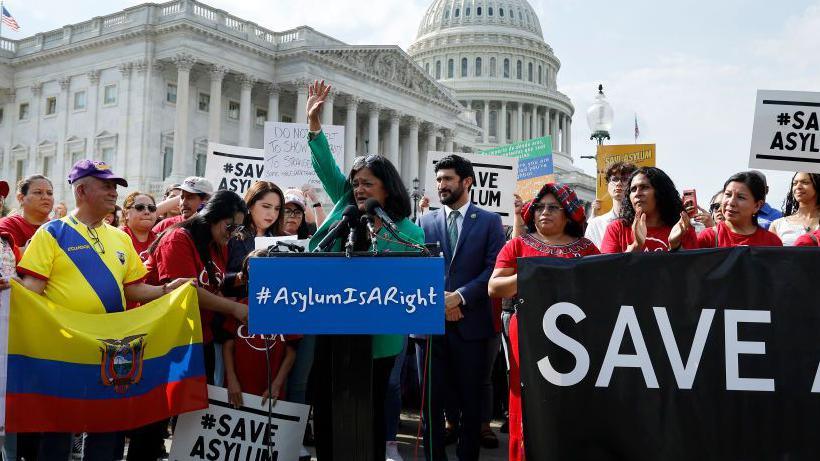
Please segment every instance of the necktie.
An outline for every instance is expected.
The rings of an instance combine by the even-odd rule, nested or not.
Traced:
[[[458,240],[458,235],[457,220],[460,216],[460,212],[456,210],[453,210],[448,217],[448,235],[450,248],[452,253],[456,252],[455,251]]]

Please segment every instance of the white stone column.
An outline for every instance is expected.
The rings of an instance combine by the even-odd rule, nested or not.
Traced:
[[[566,151],[567,156],[571,156],[571,130],[572,120],[570,116],[568,116],[566,120],[566,148],[565,153]]]
[[[334,107],[336,92],[331,90],[327,97],[323,106],[323,110],[321,120],[322,125],[333,125],[333,117]]]
[[[558,152],[559,148],[558,139],[558,114],[557,110],[550,110],[550,135],[552,139],[552,152]]]
[[[499,145],[503,145],[507,143],[507,139],[506,135],[507,131],[507,108],[506,110],[507,102],[502,100],[501,105],[501,109],[498,118],[498,131],[497,142]]]
[[[89,86],[87,92],[87,110],[89,120],[91,121],[90,132],[88,137],[91,143],[91,151],[92,153],[95,146],[93,144],[97,134],[98,120],[98,106],[99,92],[100,70],[92,70],[87,73],[87,77],[89,82]],[[88,157],[93,158],[93,154],[89,153]]]
[[[391,162],[397,169],[400,167],[399,162],[399,138],[400,138],[399,134],[401,113],[395,111],[391,111],[390,116],[389,141],[388,157]]]
[[[279,122],[279,103],[280,89],[277,83],[271,83],[266,87],[269,93],[268,104],[268,116],[267,121],[274,122]]]
[[[42,170],[38,164],[37,166],[39,155],[39,147],[40,141],[39,136],[40,116],[42,103],[41,98],[43,84],[39,82],[35,82],[31,86],[32,99],[29,106],[30,110],[29,119],[33,126],[33,141],[29,150],[29,160],[26,174],[30,175],[38,173]]]
[[[490,111],[490,104],[489,100],[484,100],[483,119],[483,126],[484,130],[483,137],[483,143],[485,144],[489,143],[490,123],[490,119],[489,115]]]
[[[252,90],[255,83],[256,79],[249,75],[244,74],[240,74],[239,81],[241,85],[240,102],[239,131],[238,142],[239,146],[246,147],[250,147],[250,134],[253,123],[253,118]]]
[[[444,131],[444,151],[447,152],[453,152],[454,146],[454,142],[452,130],[449,130],[449,129]]]
[[[113,168],[117,174],[127,176],[127,179],[138,180],[129,170],[130,174],[126,175],[128,154],[129,138],[129,122],[132,66],[131,62],[119,65],[119,70],[121,74],[120,89],[118,97],[119,113],[119,126],[118,130],[119,134],[117,145],[117,152]]]
[[[208,141],[216,143],[221,143],[222,102],[222,85],[224,77],[228,71],[226,66],[213,65],[210,71],[210,88],[209,113],[209,122]]]
[[[565,153],[566,151],[566,118],[564,114],[560,114],[560,129],[561,133],[560,152]]]
[[[427,123],[426,126],[427,140],[424,147],[419,154],[419,164],[418,177],[420,181],[421,188],[426,188],[426,171],[429,151],[437,151],[437,146],[436,144],[438,128],[432,123]]]
[[[307,110],[306,106],[308,97],[308,87],[307,89],[308,82],[305,80],[298,80],[295,82],[297,93],[297,98],[295,111],[296,117],[294,121],[296,123],[307,123]]]
[[[538,121],[537,106],[533,105],[531,115],[531,121],[530,119],[531,124],[529,136],[529,139],[533,139],[538,137]]]
[[[516,121],[516,134],[515,141],[517,142],[523,140],[523,104],[519,102],[518,105]]]
[[[544,113],[541,119],[542,119],[542,124],[543,128],[542,129],[541,136],[547,136],[549,131],[549,108],[545,106],[542,106],[544,111]]]
[[[407,159],[409,176],[405,178],[405,185],[409,187],[412,186],[412,180],[419,177],[419,119],[416,117],[411,117],[409,125],[409,142],[408,147],[409,151],[409,155]]]
[[[60,87],[60,95],[58,100],[57,115],[57,140],[55,164],[54,168],[55,172],[69,172],[68,167],[66,164],[66,148],[65,141],[68,136],[68,114],[71,109],[70,103],[71,99],[70,85],[71,77],[64,77],[57,80]],[[55,201],[65,200],[66,185],[66,181],[53,181]],[[7,171],[5,178],[13,178],[11,171]],[[6,157],[9,157],[10,152],[6,151]],[[7,110],[6,114],[11,114]]]
[[[186,167],[187,163],[186,161],[190,154],[188,147],[189,101],[190,85],[190,71],[196,61],[193,56],[185,54],[178,54],[173,60],[177,67],[177,95],[174,132],[174,145],[172,167],[172,171],[167,180],[168,183],[180,183],[187,175]]]
[[[345,134],[345,166],[344,171],[349,171],[352,166],[356,153],[357,118],[357,111],[360,99],[354,96],[348,96],[346,111]]]
[[[377,104],[371,103],[369,110],[369,116],[367,154],[378,154],[379,116],[380,112],[380,108]]]

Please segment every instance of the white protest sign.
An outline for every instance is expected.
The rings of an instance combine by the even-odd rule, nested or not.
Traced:
[[[820,93],[813,92],[780,91],[758,90],[749,164],[753,168],[820,173]]]
[[[238,193],[241,197],[255,181],[262,179],[264,168],[264,154],[262,149],[257,149],[213,143],[209,143],[206,163],[205,178],[209,180],[217,190],[226,189]]]
[[[308,145],[308,125],[303,123],[266,122],[264,129],[264,158],[265,172],[264,179],[275,183],[283,189],[290,187],[300,188],[304,185],[308,184],[313,187],[321,187],[321,184],[313,169],[310,149]],[[322,128],[336,162],[344,172],[344,126],[325,125]]]
[[[5,411],[6,395],[7,373],[8,347],[8,336],[10,308],[10,295],[11,289],[7,289],[0,292],[0,435],[5,435]]]
[[[268,405],[261,405],[261,397],[243,393],[243,406],[237,409],[227,403],[227,389],[208,385],[208,392],[210,405],[207,409],[183,414],[178,417],[169,461],[206,460],[214,460],[297,461],[308,416],[309,406],[278,400],[273,407],[269,424]]]
[[[501,215],[503,225],[514,225],[513,207],[518,175],[518,159],[503,157],[463,153],[459,152],[458,155],[472,162],[476,178],[476,182],[471,189],[471,197],[472,203],[488,211],[494,212]],[[436,184],[434,166],[441,158],[454,153],[429,151],[425,171],[427,179],[427,184]],[[441,208],[441,204],[436,193],[431,193],[429,197],[431,209]]]

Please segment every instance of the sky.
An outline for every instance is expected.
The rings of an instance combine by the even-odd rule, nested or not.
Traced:
[[[679,190],[696,188],[701,205],[721,187],[730,174],[747,169],[757,89],[820,91],[820,0],[789,0],[778,2],[758,0],[737,0],[665,2],[654,0],[562,0],[529,0],[540,19],[545,39],[562,63],[558,76],[559,90],[571,97],[576,109],[573,119],[572,147],[575,164],[594,175],[594,161],[579,157],[595,153],[585,117],[600,82],[615,113],[611,144],[632,144],[636,115],[641,133],[638,143],[657,143],[658,165],[672,177]],[[419,21],[433,0],[290,0],[209,0],[205,3],[278,32],[305,24],[352,45],[398,45],[405,49],[415,40]],[[21,38],[124,9],[144,2],[120,0],[29,1],[5,0],[5,6],[23,27],[19,33],[3,29],[4,38]],[[767,202],[780,209],[793,173],[765,170],[771,191]]]

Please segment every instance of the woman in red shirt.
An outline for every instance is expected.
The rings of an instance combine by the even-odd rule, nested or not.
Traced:
[[[124,224],[122,228],[132,239],[133,245],[142,260],[145,261],[148,255],[147,251],[158,235],[151,230],[157,218],[157,209],[155,201],[152,195],[136,191],[130,194],[124,199],[123,206],[123,220]]]
[[[725,220],[718,223],[716,227],[704,229],[697,237],[698,248],[732,247],[741,246],[782,246],[782,241],[777,235],[758,226],[757,215],[765,202],[766,190],[766,185],[760,175],[752,172],[742,172],[731,176],[724,185],[724,191],[722,201],[722,209]]]
[[[21,208],[17,215],[0,218],[0,232],[9,234],[17,247],[25,247],[39,227],[49,221],[54,202],[52,182],[46,177],[41,175],[31,175],[18,182],[16,198]]]
[[[660,169],[653,167],[642,167],[632,173],[629,182],[628,195],[624,197],[620,218],[609,224],[605,232],[601,245],[601,252],[606,253],[614,253],[652,251],[673,251],[681,248],[695,248],[697,244],[695,231],[691,225],[689,216],[685,213],[682,201],[672,180]]]
[[[231,315],[244,323],[247,317],[248,306],[220,296],[227,260],[227,242],[240,226],[248,210],[243,200],[233,192],[222,190],[214,194],[204,208],[194,216],[169,228],[148,248],[149,255],[145,265],[149,272],[148,279],[163,283],[179,278],[192,278],[199,285],[198,295],[201,314],[206,374],[208,382],[212,384],[215,362],[215,352],[213,346],[213,331],[211,323],[214,311]]]
[[[536,197],[522,208],[522,216],[529,232],[506,243],[498,255],[496,265],[488,286],[489,295],[494,298],[505,298],[514,297],[517,292],[517,257],[540,257],[579,258],[584,256],[600,254],[596,246],[583,236],[586,223],[584,208],[572,189],[563,184],[547,183],[540,191]],[[509,460],[514,461],[524,460],[523,432],[521,406],[517,315],[513,315],[509,327],[512,349],[509,359],[510,367],[509,428]]]

